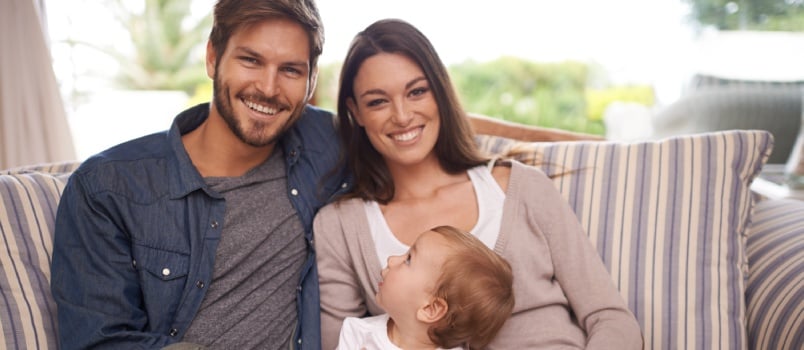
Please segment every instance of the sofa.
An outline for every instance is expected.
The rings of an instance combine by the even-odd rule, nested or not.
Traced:
[[[557,188],[572,206],[642,329],[646,349],[800,349],[804,341],[804,201],[760,198],[751,192],[750,185],[770,156],[774,141],[770,132],[757,130],[732,130],[670,137],[662,140],[623,142],[589,140],[540,142],[517,140],[499,136],[477,135],[477,143],[489,154],[511,157],[540,168],[552,177]],[[61,192],[78,162],[63,162],[0,171],[0,234],[2,238],[0,284],[0,349],[56,349],[56,307],[48,291],[54,220]]]

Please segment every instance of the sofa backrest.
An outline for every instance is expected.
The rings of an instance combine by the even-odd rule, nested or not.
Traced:
[[[800,349],[804,343],[804,201],[792,199],[764,200],[757,204],[752,215],[751,231],[747,240],[746,249],[749,265],[746,285],[747,327],[749,342],[749,349]]]
[[[749,224],[752,202],[749,186],[770,155],[774,139],[769,132],[736,130],[683,136],[645,142],[585,142],[523,143],[492,137],[478,137],[482,147],[491,153],[504,154],[541,168],[548,175],[554,176],[553,181],[575,212],[610,272],[616,285],[640,324],[647,349],[746,349],[744,281],[747,262],[745,251],[746,228]]]

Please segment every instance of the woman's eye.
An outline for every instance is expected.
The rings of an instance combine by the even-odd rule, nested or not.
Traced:
[[[383,103],[384,101],[381,99],[374,99],[376,100],[372,100],[368,101],[367,105],[368,107],[372,107],[377,106]]]
[[[413,96],[417,96],[425,94],[429,89],[425,87],[419,87],[421,88],[417,88],[411,91],[410,94]]]

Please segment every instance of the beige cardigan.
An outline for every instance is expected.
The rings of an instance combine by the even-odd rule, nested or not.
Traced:
[[[512,315],[488,349],[586,348],[593,349],[642,349],[642,339],[639,327],[633,315],[627,308],[596,251],[589,241],[572,210],[547,177],[536,168],[513,162],[505,200],[501,231],[494,250],[510,262],[513,268],[516,304]],[[343,317],[375,315],[384,313],[375,300],[381,269],[363,205],[359,199],[351,199],[329,205],[321,210],[314,221],[314,232],[320,283],[322,339],[323,350],[335,349]]]

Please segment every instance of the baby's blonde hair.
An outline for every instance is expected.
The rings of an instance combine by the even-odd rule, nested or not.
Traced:
[[[491,342],[511,314],[514,306],[513,279],[511,266],[506,260],[487,247],[473,235],[450,226],[439,226],[431,230],[443,236],[449,243],[452,251],[445,261],[433,292],[434,296],[445,300],[448,306],[448,310],[445,316],[430,327],[427,334],[435,344],[443,348],[463,346],[472,349],[482,349]]]

